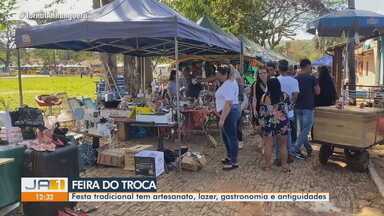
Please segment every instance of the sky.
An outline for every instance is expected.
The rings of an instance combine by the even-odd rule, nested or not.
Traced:
[[[74,14],[80,14],[89,10],[92,9],[92,0],[63,0],[66,2],[63,4],[59,4],[56,6],[49,9],[52,10],[56,9],[58,13],[69,14],[67,13]],[[15,18],[25,17],[25,13],[31,13],[39,11],[44,10],[44,6],[53,0],[17,0],[15,14]],[[357,9],[370,10],[384,15],[384,0],[355,0],[356,6]],[[304,30],[298,30],[295,39],[311,39],[313,36],[304,32]]]

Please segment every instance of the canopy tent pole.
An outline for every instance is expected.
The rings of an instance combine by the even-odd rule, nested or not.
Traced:
[[[20,107],[24,105],[23,101],[23,97],[22,82],[21,72],[20,55],[20,50],[21,49],[17,48],[17,56],[18,72],[18,81],[19,95],[19,99]]]
[[[146,66],[145,57],[143,57],[143,86],[144,96],[146,96]]]
[[[179,91],[180,87],[179,78],[180,80],[179,69],[179,62],[178,57],[179,59],[178,40],[176,36],[175,39],[175,60],[176,78],[176,106],[177,116],[178,132],[178,136],[179,140],[181,138],[180,129],[181,120],[180,117],[180,96]]]
[[[175,37],[175,59],[176,79],[176,102],[177,122],[177,130],[179,145],[179,149],[178,154],[179,162],[177,163],[177,167],[178,171],[181,171],[181,124],[180,105],[180,92],[179,94],[180,87],[180,83],[179,78],[180,80],[179,69],[179,54],[178,43],[178,39],[179,38]]]

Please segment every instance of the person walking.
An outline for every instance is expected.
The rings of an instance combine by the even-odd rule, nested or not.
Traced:
[[[223,170],[230,170],[238,168],[238,162],[237,158],[238,154],[238,149],[237,124],[240,117],[240,107],[238,97],[239,91],[239,87],[236,81],[232,75],[231,77],[231,72],[229,66],[220,66],[217,71],[217,79],[223,83],[217,90],[215,94],[216,111],[220,114],[219,127],[221,131],[222,135],[223,141],[225,145],[227,153],[227,157],[221,161],[224,163]]]
[[[287,108],[288,110],[288,114],[290,129],[288,132],[288,142],[287,146],[289,155],[288,159],[290,163],[291,162],[293,161],[293,157],[295,154],[294,144],[292,138],[292,128],[295,128],[294,119],[295,119],[293,105],[296,101],[299,93],[300,91],[298,82],[294,77],[289,74],[289,65],[288,61],[284,60],[280,60],[278,65],[279,73],[280,74],[277,78],[279,81],[281,85],[281,90],[288,95],[289,99]],[[275,149],[276,159],[275,163],[276,165],[280,165],[282,163],[278,160],[279,156],[279,149],[277,145],[275,145]]]
[[[312,70],[311,61],[307,59],[302,59],[300,63],[301,72],[296,78],[299,84],[300,92],[297,99],[295,106],[295,113],[297,121],[297,125],[298,133],[297,140],[295,146],[296,156],[299,158],[303,158],[310,157],[312,153],[312,148],[308,140],[308,136],[310,132],[314,122],[314,114],[315,100],[315,96],[320,94],[320,88],[316,79],[312,74]],[[301,148],[304,144],[307,154],[307,157],[301,152]]]
[[[319,86],[321,90],[320,94],[315,97],[315,105],[316,107],[325,106],[330,106],[335,105],[337,97],[337,93],[335,87],[334,82],[331,76],[330,77],[330,72],[327,66],[322,66],[318,68],[319,75],[318,80]]]
[[[269,170],[272,165],[273,140],[276,139],[280,150],[279,159],[282,163],[282,167],[284,172],[288,172],[290,171],[287,164],[288,151],[287,150],[287,139],[289,128],[289,122],[288,115],[286,107],[288,104],[289,99],[288,95],[281,91],[281,86],[279,80],[275,78],[272,78],[267,81],[268,90],[263,96],[261,100],[260,111],[260,119],[259,117],[262,132],[262,136],[264,149],[264,161],[263,170]]]

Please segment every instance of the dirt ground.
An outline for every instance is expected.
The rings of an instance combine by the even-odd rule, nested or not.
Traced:
[[[239,169],[227,172],[223,171],[220,161],[224,154],[224,148],[221,144],[216,148],[209,147],[206,137],[194,136],[188,142],[193,151],[198,151],[204,153],[208,160],[208,165],[198,172],[191,172],[185,171],[181,172],[171,171],[158,177],[158,191],[163,192],[330,192],[330,202],[323,202],[311,203],[307,202],[255,203],[240,202],[236,203],[162,203],[158,202],[146,203],[126,203],[120,202],[106,203],[81,203],[77,206],[85,210],[96,208],[90,215],[110,216],[137,215],[143,216],[148,215],[209,215],[253,215],[257,216],[272,215],[293,216],[300,215],[328,216],[339,215],[379,216],[384,214],[384,199],[379,193],[368,173],[358,173],[350,171],[343,161],[332,161],[326,166],[321,165],[318,161],[317,145],[313,157],[303,161],[296,161],[290,165],[291,172],[287,174],[276,167],[271,171],[265,172],[261,170],[262,158],[260,144],[261,139],[257,136],[250,137],[244,148],[239,152]],[[134,176],[133,173],[122,169],[97,166],[89,169],[81,174],[84,177],[121,177]],[[130,145],[148,143],[157,143],[153,139],[139,142],[130,142]],[[166,147],[171,148],[175,145],[171,143],[166,143]]]

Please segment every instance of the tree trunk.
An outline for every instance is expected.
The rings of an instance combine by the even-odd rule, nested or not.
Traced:
[[[100,58],[102,61],[105,68],[106,77],[106,81],[108,82],[111,89],[114,89],[115,85],[114,84],[114,80],[116,80],[117,74],[117,60],[116,55],[106,53],[102,53],[101,55],[100,53]],[[93,8],[96,9],[113,1],[114,0],[93,0]]]
[[[129,55],[124,55],[124,75],[129,94],[134,95],[136,95],[138,92],[140,88],[140,75],[139,71],[137,67],[136,57],[128,56]]]

